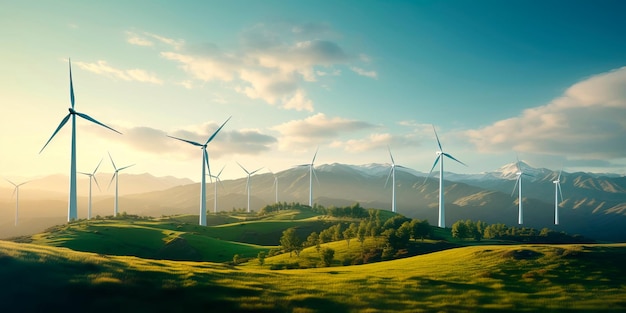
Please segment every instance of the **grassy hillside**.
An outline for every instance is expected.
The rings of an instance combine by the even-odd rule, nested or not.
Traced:
[[[0,242],[0,276],[4,282],[0,298],[3,309],[10,311],[84,311],[95,312],[180,311],[197,310],[217,312],[338,312],[501,311],[535,312],[604,311],[622,312],[626,309],[626,269],[621,265],[626,256],[626,244],[602,245],[557,245],[477,246],[452,249],[405,259],[358,266],[276,271],[258,267],[231,267],[216,263],[148,260],[135,257],[109,256],[31,244]]]
[[[332,224],[332,220],[325,219],[309,211],[288,210],[260,218],[253,215],[207,215],[207,227],[197,225],[198,216],[188,215],[147,219],[123,217],[117,219],[80,221],[53,227],[44,232],[23,238],[18,241],[58,247],[63,247],[78,251],[91,252],[109,255],[136,256],[141,258],[198,261],[224,262],[232,260],[235,253],[244,258],[255,257],[259,251],[267,251],[275,247],[278,243],[283,231],[294,226],[303,237],[313,232],[318,232]]]

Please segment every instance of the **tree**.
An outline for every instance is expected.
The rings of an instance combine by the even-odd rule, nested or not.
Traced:
[[[280,243],[284,250],[289,252],[291,257],[294,251],[298,257],[300,252],[302,248],[302,243],[301,239],[297,236],[296,229],[292,227],[284,231],[282,236],[280,239]]]
[[[426,237],[430,237],[431,235],[432,229],[430,225],[427,220],[423,220],[421,221],[417,219],[414,219],[411,221],[412,235],[414,239],[420,238],[423,243],[424,238]]]
[[[466,223],[463,221],[456,221],[452,226],[452,235],[454,238],[458,238],[462,239],[468,237],[468,231]]]
[[[322,249],[322,263],[327,267],[331,265],[333,260],[335,251],[331,248],[326,247]]]
[[[315,248],[318,253],[319,254],[321,247],[320,243],[320,239],[319,235],[315,232],[312,232],[307,238],[306,242],[306,246],[315,246]]]
[[[365,239],[367,234],[367,223],[363,220],[362,220],[358,228],[357,235],[357,239],[360,243],[362,248],[363,248]]]
[[[260,251],[257,256],[258,260],[260,266],[264,265],[265,260],[267,253],[264,251]]]
[[[233,257],[233,261],[234,265],[238,265],[240,261],[240,256],[237,254],[236,253]]]
[[[356,224],[355,223],[351,223],[349,227],[343,232],[343,236],[347,243],[348,248],[349,247],[350,241],[353,237],[354,238],[358,230],[358,228]]]

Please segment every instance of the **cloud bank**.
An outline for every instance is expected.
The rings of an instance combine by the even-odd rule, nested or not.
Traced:
[[[257,99],[269,104],[290,110],[314,112],[314,104],[306,92],[306,84],[314,83],[327,76],[341,76],[341,67],[347,68],[361,76],[377,79],[377,71],[362,68],[369,66],[370,60],[363,54],[350,54],[336,41],[332,39],[333,34],[327,24],[306,23],[299,25],[275,25],[259,24],[240,33],[240,45],[226,52],[214,44],[206,44],[202,46],[189,46],[182,40],[176,40],[145,32],[126,32],[128,43],[139,46],[154,46],[157,41],[174,50],[164,50],[159,53],[162,58],[178,63],[180,68],[194,80],[204,82],[226,82],[228,87],[252,99]],[[187,80],[184,87],[192,88],[195,84]]]
[[[479,151],[484,153],[510,151],[563,156],[569,159],[598,160],[613,160],[626,158],[626,145],[623,140],[626,136],[626,66],[612,71],[590,77],[571,86],[559,97],[545,105],[525,110],[519,116],[495,122],[491,125],[478,129],[466,131],[464,134]]]

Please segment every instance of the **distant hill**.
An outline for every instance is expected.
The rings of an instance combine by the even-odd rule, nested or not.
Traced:
[[[552,182],[558,175],[558,171],[534,168],[523,162],[524,170],[534,176],[528,179],[524,178],[524,226],[540,229],[544,227],[601,240],[626,242],[626,177],[614,175],[594,175],[586,173],[562,173],[561,182],[564,200],[560,207],[561,225],[554,225],[554,186]],[[511,195],[515,182],[515,164],[507,164],[492,172],[469,175],[446,173],[446,224],[449,228],[456,220],[464,219],[481,220],[490,223],[517,224],[517,195]],[[315,202],[325,206],[344,206],[359,202],[363,207],[370,208],[389,209],[391,201],[391,186],[385,186],[389,171],[389,164],[348,165],[335,163],[316,166],[317,179],[314,179],[313,191]],[[175,214],[198,214],[200,183],[190,183],[139,193],[126,193],[120,197],[120,210],[133,214],[155,216]],[[412,170],[398,169],[396,173],[396,194],[398,213],[412,218],[427,219],[433,224],[437,219],[438,187],[438,173],[434,172],[426,181],[427,174]],[[278,173],[278,201],[308,203],[309,191],[309,171],[304,168],[293,168]],[[218,211],[230,211],[234,208],[246,208],[246,178],[223,181],[218,187]],[[252,210],[259,211],[264,205],[275,203],[274,176],[269,172],[252,176],[250,201]],[[109,196],[94,197],[94,215],[112,215],[113,198]],[[12,221],[11,199],[6,199],[0,203],[3,220]],[[207,210],[212,213],[214,208],[214,183],[207,183]],[[132,190],[134,184],[130,177],[121,176],[121,190]],[[86,191],[79,206],[79,216],[84,216],[86,208]],[[57,216],[66,216],[66,207],[48,209]],[[13,225],[9,223],[1,227],[0,237]],[[182,180],[173,180],[178,183],[189,182]]]

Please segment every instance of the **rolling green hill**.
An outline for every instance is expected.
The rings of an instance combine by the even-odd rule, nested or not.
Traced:
[[[127,256],[112,256],[74,251],[64,248],[0,241],[0,274],[3,284],[0,300],[4,309],[11,311],[117,312],[180,311],[195,310],[217,312],[434,312],[438,311],[523,312],[623,312],[626,308],[626,269],[622,264],[626,257],[626,244],[596,245],[539,245],[475,246],[452,249],[404,259],[357,266],[275,271],[262,267],[235,267],[217,263],[150,260]]]
[[[69,248],[73,250],[110,255],[135,256],[143,258],[196,261],[226,262],[232,260],[235,253],[244,258],[255,257],[259,251],[266,251],[275,248],[283,231],[294,226],[303,237],[313,232],[318,232],[337,221],[322,217],[309,211],[286,210],[258,218],[256,215],[207,215],[207,227],[197,225],[197,216],[189,215],[166,217],[155,219],[147,219],[124,216],[119,218],[103,220],[99,219],[84,220],[53,227],[44,232],[26,237],[21,237],[18,241],[50,246]]]

